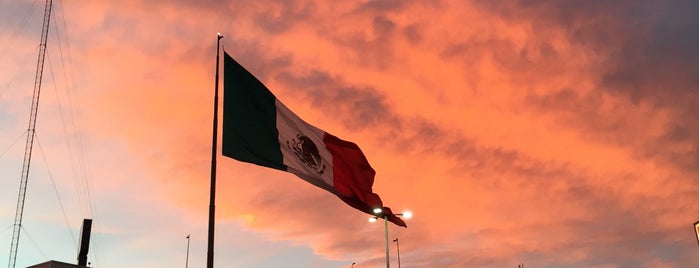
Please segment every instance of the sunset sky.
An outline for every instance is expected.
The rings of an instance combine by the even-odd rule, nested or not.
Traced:
[[[94,219],[89,261],[93,267],[184,267],[190,233],[189,267],[205,267],[217,31],[222,33],[222,48],[255,75],[287,106],[306,121],[334,135],[358,143],[377,173],[373,189],[393,211],[412,210],[407,229],[389,224],[389,240],[399,239],[401,267],[566,267],[578,268],[699,267],[699,249],[693,225],[699,218],[699,0],[644,1],[552,0],[491,1],[487,0],[399,0],[323,1],[319,0],[161,1],[138,0],[106,1],[55,0],[53,6],[17,268],[52,260],[75,263],[82,218]],[[255,268],[280,267],[385,267],[384,227],[332,195],[288,173],[244,163],[222,156],[218,153],[215,267]],[[0,265],[8,261],[24,153],[44,7],[44,0],[0,0]],[[398,267],[396,243],[390,242],[391,267]]]

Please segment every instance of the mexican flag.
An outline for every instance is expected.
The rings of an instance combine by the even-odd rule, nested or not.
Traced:
[[[224,51],[224,73],[223,132],[222,151],[223,155],[245,162],[276,169],[292,173],[304,180],[337,196],[348,205],[371,215],[374,208],[382,208],[384,213],[390,221],[400,226],[406,227],[405,221],[393,215],[389,208],[384,207],[380,198],[372,189],[375,172],[358,146],[354,143],[343,140],[307,123],[296,115],[281,102],[257,79]]]

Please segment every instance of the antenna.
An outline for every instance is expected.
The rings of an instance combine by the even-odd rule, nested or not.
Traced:
[[[15,268],[21,226],[25,201],[27,183],[33,145],[40,92],[42,79],[47,40],[52,4],[52,0],[46,0],[41,37],[34,87],[29,124],[27,134],[21,179],[15,218],[13,226],[13,231],[8,268]]]

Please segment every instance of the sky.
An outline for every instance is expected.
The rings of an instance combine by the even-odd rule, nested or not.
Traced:
[[[393,211],[413,211],[407,228],[388,225],[390,255],[391,267],[397,267],[399,250],[401,267],[570,267],[574,268],[699,267],[699,246],[692,224],[699,219],[699,10],[699,1],[522,0],[518,1],[376,0],[351,1],[281,0],[54,1],[17,260],[17,268],[52,260],[75,263],[82,218],[94,219],[89,260],[94,267],[205,267],[217,31],[223,48],[267,86],[287,106],[306,121],[334,135],[358,143],[377,173],[373,189]],[[385,267],[384,224],[367,222],[369,216],[350,207],[336,197],[288,173],[239,162],[218,154],[215,252],[215,267],[361,267]],[[44,0],[0,0],[0,261],[8,261],[36,69]]]

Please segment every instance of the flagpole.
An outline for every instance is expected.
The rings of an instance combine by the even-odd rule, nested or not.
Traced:
[[[219,62],[220,40],[223,36],[218,32],[217,39],[216,66],[215,83],[214,106],[213,128],[212,151],[211,171],[210,192],[209,217],[208,220],[208,235],[207,258],[207,268],[214,268],[214,236],[215,214],[215,197],[216,175],[217,138],[218,121],[219,75]]]

